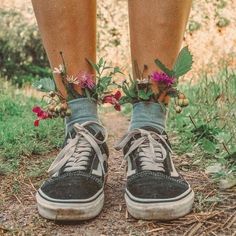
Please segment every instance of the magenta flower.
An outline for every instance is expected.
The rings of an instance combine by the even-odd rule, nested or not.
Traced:
[[[94,78],[93,80],[93,75],[89,73],[85,72],[84,72],[82,73],[81,73],[77,75],[78,81],[78,85],[82,88],[86,88],[93,89],[93,88],[95,85]]]
[[[35,114],[36,112],[37,118],[34,122],[34,126],[37,126],[35,127],[39,126],[39,121],[45,119],[52,118],[50,114],[46,111],[42,110],[39,106],[35,106],[32,110]]]
[[[151,79],[159,84],[167,86],[171,86],[174,82],[175,79],[173,77],[169,77],[166,73],[162,72],[158,72],[156,71],[152,73],[151,78]]]
[[[121,93],[122,92],[118,91],[113,95],[108,95],[104,97],[102,103],[109,103],[113,105],[114,105],[115,110],[120,111],[121,109],[121,105],[120,107],[119,101],[121,97]]]

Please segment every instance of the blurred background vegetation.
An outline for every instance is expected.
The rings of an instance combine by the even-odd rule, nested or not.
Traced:
[[[42,45],[30,1],[14,0],[1,0],[0,11],[0,69],[1,77],[5,78],[20,86],[27,82],[31,82],[41,77],[50,76],[50,71],[48,67],[48,61]],[[236,21],[236,0],[193,0],[193,5],[184,40],[184,44],[188,44],[194,56],[195,61],[194,66],[193,73],[203,70],[210,72],[216,72],[219,60],[224,59],[230,60],[229,62],[231,67],[235,62],[235,53],[236,33],[235,29]],[[130,72],[130,63],[129,44],[128,21],[127,0],[98,0],[98,32],[97,36],[98,40],[98,57],[103,56],[125,70]]]
[[[235,176],[236,168],[235,162],[236,112],[236,76],[235,72],[236,34],[235,28],[236,24],[236,0],[193,0],[193,6],[183,43],[188,45],[194,56],[194,66],[192,72],[183,78],[181,85],[191,101],[191,107],[178,116],[170,115],[169,130],[178,137],[174,141],[175,151],[180,154],[188,153],[192,163],[207,166],[218,165],[215,178],[223,178]],[[17,167],[21,156],[46,153],[60,145],[63,134],[63,127],[61,119],[51,122],[45,121],[39,129],[35,129],[32,124],[34,118],[31,109],[33,105],[39,102],[38,98],[30,98],[35,92],[27,87],[39,78],[51,76],[47,58],[42,45],[30,1],[12,0],[1,0],[0,11],[0,75],[1,79],[0,96],[0,172],[7,172]],[[131,70],[130,65],[127,0],[98,0],[98,31],[97,36],[99,57],[105,57],[107,61],[112,61],[114,65],[118,65],[128,74]],[[129,115],[131,110],[127,106],[123,112]]]

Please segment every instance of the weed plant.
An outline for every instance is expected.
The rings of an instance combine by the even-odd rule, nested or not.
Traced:
[[[176,136],[177,138],[174,143],[174,150],[179,154],[191,153],[194,159],[203,166],[206,166],[212,163],[219,163],[223,166],[222,171],[218,172],[214,177],[224,177],[230,174],[236,174],[236,116],[236,75],[235,71],[228,68],[226,64],[222,66],[217,75],[211,76],[203,72],[196,81],[196,78],[186,84],[182,85],[182,89],[189,99],[190,101],[190,106],[181,114],[176,116],[174,112],[170,111],[168,127],[169,132],[176,132]]]

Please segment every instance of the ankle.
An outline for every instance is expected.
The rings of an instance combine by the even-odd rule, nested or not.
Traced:
[[[132,116],[129,128],[129,130],[134,130],[132,129],[140,128],[145,126],[149,126],[157,129],[161,131],[165,130],[166,124],[167,111],[166,107],[159,104],[160,103],[148,102],[138,102],[133,105],[133,109]]]

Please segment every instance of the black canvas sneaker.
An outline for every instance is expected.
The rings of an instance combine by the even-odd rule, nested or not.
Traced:
[[[51,176],[51,178],[44,182],[38,191],[36,195],[38,210],[40,215],[48,219],[59,220],[84,220],[92,218],[98,215],[102,209],[104,202],[104,186],[107,173],[108,148],[106,144],[107,133],[104,127],[95,122],[86,122],[81,125],[75,124],[64,147],[50,167],[48,171]],[[96,125],[100,126],[102,131],[96,133],[91,127],[92,125]]]
[[[121,142],[117,145],[117,149],[123,149],[124,155],[124,159],[128,161],[127,172],[127,181],[125,193],[125,198],[128,211],[132,216],[138,219],[159,220],[171,220],[185,215],[191,211],[194,199],[194,194],[188,183],[179,175],[174,166],[171,157],[171,148],[166,134],[161,134],[156,130],[150,127],[145,127],[133,130],[123,137]]]

